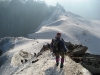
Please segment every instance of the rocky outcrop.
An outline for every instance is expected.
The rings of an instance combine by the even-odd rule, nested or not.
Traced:
[[[26,63],[26,62],[34,57],[32,54],[27,52],[23,50],[20,50],[20,51],[14,54],[11,60],[11,64],[14,66],[18,66],[24,63]]]
[[[85,52],[89,49],[88,48],[87,46],[80,45],[76,45],[69,43],[69,46],[66,47],[70,50],[67,52],[67,54],[68,56],[77,63],[81,63],[81,65],[87,69],[93,74],[100,74],[100,55],[98,55],[87,53]]]

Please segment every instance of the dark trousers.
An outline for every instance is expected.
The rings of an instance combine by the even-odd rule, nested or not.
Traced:
[[[61,64],[65,63],[64,62],[64,52],[57,52],[56,54],[55,52],[56,59],[56,63],[59,63],[59,59],[61,55]]]

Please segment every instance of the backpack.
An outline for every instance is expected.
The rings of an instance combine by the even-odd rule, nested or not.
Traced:
[[[55,52],[60,52],[61,51],[60,46],[60,41],[64,41],[63,40],[61,37],[60,40],[54,39],[53,46],[54,53]]]

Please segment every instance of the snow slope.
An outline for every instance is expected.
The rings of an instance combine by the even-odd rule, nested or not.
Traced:
[[[87,20],[81,17],[70,12],[63,11],[61,8],[57,8],[51,15],[49,18],[44,20],[44,21],[39,27],[35,33],[31,34],[28,35],[29,38],[31,38],[31,39],[23,38],[22,37],[20,41],[18,38],[16,38],[11,42],[10,40],[10,46],[9,43],[3,44],[4,51],[5,50],[3,55],[1,56],[0,57],[0,75],[91,75],[91,73],[80,65],[79,63],[76,63],[73,61],[67,56],[66,55],[64,66],[65,64],[64,69],[60,69],[60,68],[55,66],[55,57],[53,57],[49,50],[43,53],[38,58],[34,57],[34,52],[37,53],[40,51],[43,45],[51,42],[51,39],[55,37],[57,32],[61,32],[62,34],[62,39],[63,37],[65,41],[69,41],[75,44],[82,44],[89,47],[88,48],[89,52],[90,52],[94,54],[100,54],[99,48],[100,40],[100,33],[99,35],[100,27],[100,23],[95,21]],[[25,62],[25,59],[27,59],[27,62]],[[32,39],[33,37],[35,39]],[[35,61],[34,62],[34,63],[31,62]],[[23,59],[23,63],[22,61]]]
[[[89,51],[90,52],[94,54],[100,54],[100,46],[99,48],[100,40],[100,33],[99,35],[100,29],[100,22],[93,21],[91,20],[87,20],[81,17],[70,12],[65,12],[58,8],[59,9],[56,9],[50,17],[42,23],[41,27],[39,27],[39,30],[33,34],[29,34],[30,39],[31,38],[44,39],[46,39],[44,40],[48,39],[50,40],[55,37],[57,32],[61,32],[62,34],[62,38],[66,39],[65,40],[65,41],[69,41],[75,44],[82,44],[87,46]]]
[[[6,52],[1,56],[0,57],[0,75],[13,75],[11,74],[17,70],[15,69],[21,69],[19,67],[23,66],[21,63],[21,59],[25,59],[21,57],[23,56],[19,56],[18,54],[21,50],[29,53],[27,57],[28,62],[34,55],[34,52],[37,53],[40,51],[43,45],[45,42],[44,40],[40,40],[34,39],[29,39],[23,38],[24,41],[20,40],[22,41],[17,41],[17,43],[15,43],[15,45],[13,49],[12,48]],[[27,62],[26,66],[28,64]],[[42,42],[44,41],[44,43]]]
[[[90,75],[90,72],[89,74],[88,70],[84,69],[80,64],[77,64],[71,60],[67,57],[66,58],[65,66],[64,69],[60,69],[60,68],[55,66],[55,62],[53,57],[52,57],[50,52],[48,51],[47,51],[42,54],[44,55],[38,56],[40,57],[36,58],[40,60],[35,63],[30,63],[30,65],[28,65],[28,68],[25,67],[21,69],[20,67],[20,70],[16,71],[13,75],[24,75],[22,74],[27,75],[74,75],[72,74],[78,75],[79,74],[80,75],[81,72],[81,75],[87,75],[85,74]],[[70,69],[74,68],[73,69],[73,70]],[[70,64],[71,63],[73,64]],[[73,66],[74,65],[76,66]]]
[[[91,73],[80,65],[81,64],[76,63],[70,59],[70,58],[66,56],[65,62],[64,65],[65,65],[63,69],[60,69],[59,65],[57,68],[55,65],[55,57],[52,57],[52,53],[51,55],[50,51],[45,51],[47,52],[41,53],[43,54],[36,58],[34,56],[32,59],[28,60],[29,61],[20,65],[14,66],[16,65],[10,64],[8,67],[6,63],[6,65],[3,66],[5,67],[1,67],[0,71],[0,75],[91,75]],[[33,63],[31,62],[37,59],[39,59],[37,62]],[[10,63],[10,59],[9,61],[6,62]],[[12,62],[14,63],[13,60]]]

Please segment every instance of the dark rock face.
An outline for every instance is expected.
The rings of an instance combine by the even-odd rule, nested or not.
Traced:
[[[2,51],[0,49],[0,57],[2,55]]]
[[[48,11],[52,8],[48,9],[50,8],[43,2],[38,1],[40,0],[36,1],[38,0],[27,0],[26,3],[21,2],[21,0],[11,0],[10,2],[6,2],[9,0],[6,0],[1,2],[0,0],[0,38],[7,37],[7,36],[16,37],[23,36],[27,36],[27,34],[35,32],[34,30],[37,29],[38,26],[43,22],[45,18],[49,18],[47,17],[52,13]]]

